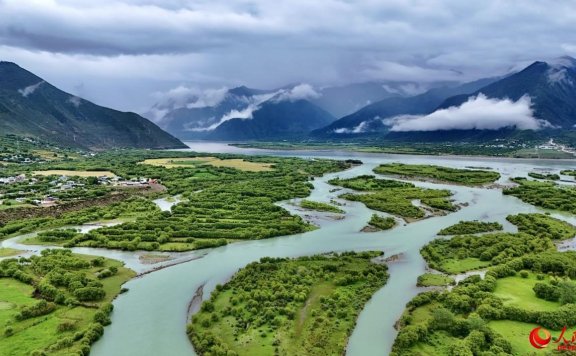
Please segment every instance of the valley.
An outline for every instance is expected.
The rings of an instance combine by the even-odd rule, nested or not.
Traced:
[[[99,153],[93,157],[50,163],[50,169],[89,172],[97,168],[123,178],[144,177],[157,180],[168,190],[146,195],[134,194],[127,200],[103,206],[62,213],[58,218],[42,217],[11,222],[2,226],[4,261],[12,255],[29,257],[43,250],[66,247],[77,253],[116,259],[143,276],[126,282],[127,291],[115,300],[110,325],[104,328],[104,336],[92,346],[91,355],[107,355],[116,352],[161,352],[169,347],[177,356],[194,353],[188,337],[206,339],[206,332],[228,320],[222,313],[219,294],[243,284],[229,279],[239,270],[264,258],[264,263],[298,263],[313,255],[357,251],[382,251],[389,278],[378,279],[356,307],[345,312],[347,321],[338,325],[325,324],[326,330],[340,330],[332,345],[350,355],[386,355],[391,350],[400,354],[417,350],[436,354],[450,351],[443,346],[408,338],[414,326],[420,328],[413,320],[431,321],[424,310],[439,299],[419,305],[409,301],[427,286],[450,286],[451,291],[433,293],[461,293],[470,282],[451,287],[463,272],[498,268],[543,253],[552,258],[563,258],[565,252],[555,252],[560,241],[572,242],[575,222],[569,205],[556,202],[573,189],[569,183],[553,183],[528,177],[536,168],[564,174],[572,167],[569,161],[530,161],[477,158],[406,156],[374,154],[350,154],[344,151],[274,151],[242,149],[220,144],[211,144],[208,153],[127,151],[111,160],[113,153]],[[316,337],[310,326],[321,318],[329,322],[336,320],[329,315],[321,317],[302,297],[291,304],[296,313],[294,319],[283,317],[245,335],[233,328],[236,338],[249,342],[253,351],[269,355],[275,348],[288,352],[313,354]],[[441,169],[458,177],[459,184],[413,179],[397,163],[399,156],[407,167],[417,167],[423,172]],[[215,312],[200,311],[186,335],[187,305],[200,287],[204,299],[214,301]],[[482,313],[484,337],[511,337],[500,325],[505,322],[519,323],[518,319],[494,320]],[[453,255],[442,250],[442,241],[468,246],[474,241],[509,252],[505,254],[488,254],[481,244]],[[463,340],[461,347],[478,334],[452,334],[449,326],[427,329],[440,340]],[[518,294],[498,283],[493,294],[525,303],[539,303],[528,291]],[[29,164],[9,167],[9,172],[29,174],[47,170]],[[445,307],[455,321],[470,317],[446,303]],[[152,159],[179,164],[170,168],[142,163]],[[514,354],[521,342],[513,338],[502,348]],[[408,301],[409,308],[402,320],[398,339],[394,327]],[[218,340],[242,355],[232,337]],[[231,203],[216,207],[212,204],[202,208],[209,201],[219,201],[229,195]],[[516,188],[492,189],[476,185],[493,183]],[[363,161],[362,165],[350,166],[339,162],[349,158]],[[215,160],[238,162],[228,167],[210,164]],[[380,165],[394,167],[395,171],[379,175]],[[263,165],[268,168],[253,170],[242,162]],[[380,230],[368,233],[362,231],[368,223]],[[369,195],[380,196],[377,206],[370,204]],[[314,299],[314,290],[303,289],[302,294]],[[528,281],[535,280],[537,272],[528,269]],[[330,285],[326,277],[310,285]],[[290,330],[294,327],[302,333],[294,340]],[[380,202],[391,198],[392,211]],[[449,240],[436,240],[441,229]],[[152,200],[171,202],[168,206],[154,204]],[[552,207],[561,210],[545,211],[535,206]],[[216,313],[209,323],[201,322],[211,313]],[[474,179],[462,173],[479,172]],[[428,209],[437,209],[441,214],[429,214]],[[263,321],[263,314],[250,317]],[[429,267],[446,272],[439,275]],[[138,313],[142,307],[151,313]],[[547,211],[552,215],[533,215]],[[354,262],[354,270],[363,264]],[[255,273],[253,283],[260,283]],[[482,168],[470,171],[469,166]]]
[[[0,356],[503,356],[572,354],[576,352],[576,44],[573,33],[576,4],[573,0],[527,1],[339,1],[121,0],[89,2],[77,0],[0,1]]]

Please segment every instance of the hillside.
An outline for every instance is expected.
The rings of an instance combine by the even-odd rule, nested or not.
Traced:
[[[306,100],[281,100],[271,99],[260,105],[256,110],[252,112],[252,118],[245,119],[235,118],[221,123],[217,128],[212,131],[207,133],[206,138],[217,140],[247,140],[300,138],[315,129],[325,126],[336,119],[327,112]]]
[[[468,95],[460,95],[448,98],[439,107],[440,109],[454,106],[458,106],[467,101],[469,97],[476,96],[481,93],[489,98],[508,99],[516,101],[526,95],[530,97],[534,114],[538,119],[545,120],[557,128],[573,128],[576,123],[576,59],[568,56],[564,56],[547,62],[536,61],[521,71],[484,87]]]
[[[432,89],[422,94],[410,97],[394,97],[385,99],[366,106],[352,114],[344,117],[323,128],[312,132],[312,136],[319,137],[341,137],[354,136],[369,133],[387,132],[387,127],[382,123],[381,119],[395,116],[408,114],[413,115],[426,114],[431,112],[446,99],[454,95],[465,93],[471,93],[496,80],[492,78],[489,78],[459,85]]]
[[[4,134],[12,134],[35,137],[62,145],[92,149],[123,148],[182,148],[186,146],[177,139],[164,131],[148,120],[134,113],[118,111],[100,106],[60,90],[37,76],[13,63],[0,61],[0,131]]]

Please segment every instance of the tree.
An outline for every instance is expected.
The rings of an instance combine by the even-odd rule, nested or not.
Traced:
[[[563,281],[558,284],[559,295],[559,301],[561,305],[567,304],[572,303],[570,304],[575,304],[576,302],[576,283],[575,283],[571,281]]]
[[[433,310],[432,315],[432,320],[430,324],[431,328],[439,330],[448,330],[453,324],[455,316],[451,311],[445,308],[441,307]]]

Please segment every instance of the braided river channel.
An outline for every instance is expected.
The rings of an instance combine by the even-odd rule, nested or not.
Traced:
[[[463,220],[499,221],[507,231],[515,231],[515,227],[506,221],[506,216],[512,214],[543,211],[514,197],[503,195],[500,188],[478,188],[413,181],[417,186],[452,190],[455,203],[464,205],[459,211],[443,216],[437,216],[407,224],[403,223],[390,230],[370,233],[360,232],[374,212],[361,203],[344,201],[338,198],[346,189],[336,191],[326,182],[334,177],[347,178],[365,174],[373,174],[372,169],[379,164],[391,162],[430,164],[459,168],[472,167],[488,167],[501,173],[500,185],[510,184],[509,177],[525,176],[532,170],[554,170],[574,168],[574,161],[560,160],[536,160],[375,154],[338,151],[275,151],[237,148],[220,143],[189,142],[192,152],[237,153],[252,155],[294,156],[303,158],[360,159],[363,164],[342,172],[328,174],[311,182],[315,187],[308,199],[325,202],[333,199],[343,204],[345,219],[335,220],[329,214],[301,211],[288,202],[278,203],[291,212],[313,221],[320,229],[301,234],[235,243],[214,249],[174,254],[171,262],[163,262],[165,268],[157,269],[159,265],[143,265],[138,258],[144,252],[123,252],[89,248],[73,248],[75,252],[104,256],[121,260],[141,275],[125,284],[129,291],[115,299],[111,325],[105,328],[105,335],[93,346],[91,354],[96,356],[155,355],[195,355],[194,350],[186,334],[186,326],[193,297],[199,289],[206,300],[216,285],[224,283],[240,268],[263,257],[294,257],[329,252],[377,250],[384,251],[386,257],[399,255],[398,259],[389,263],[390,277],[387,284],[374,295],[360,315],[348,345],[346,354],[350,356],[377,356],[389,354],[396,334],[394,325],[401,315],[407,302],[423,289],[416,287],[417,277],[426,271],[426,265],[418,250],[435,238],[439,230]],[[25,235],[2,242],[2,246],[23,248],[35,254],[41,246],[22,246],[18,243]],[[576,224],[576,216],[552,212],[553,216]],[[159,206],[164,209],[171,208],[167,201],[159,201]],[[574,241],[568,241],[563,248],[574,249]]]

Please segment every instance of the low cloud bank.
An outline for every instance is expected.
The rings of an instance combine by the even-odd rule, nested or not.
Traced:
[[[153,95],[157,102],[156,107],[174,109],[186,107],[189,108],[199,108],[216,106],[225,98],[228,88],[224,87],[215,89],[202,89],[180,85],[177,87],[164,92],[158,92]]]
[[[353,129],[343,128],[339,128],[334,130],[334,133],[341,134],[356,134],[368,132],[369,121],[363,121],[358,125],[352,128]]]
[[[70,96],[70,99],[69,97],[68,102],[75,106],[77,108],[81,105],[82,99],[80,97],[76,96]]]
[[[290,89],[283,89],[279,91],[275,94],[275,100],[279,102],[282,101],[292,101],[314,99],[318,98],[322,95],[316,91],[310,84],[304,84],[300,84]]]
[[[410,115],[405,115],[384,119],[383,123],[390,127],[390,131],[400,132],[417,131],[460,130],[496,130],[509,127],[514,127],[521,130],[538,130],[545,127],[553,127],[549,122],[535,118],[531,107],[532,103],[529,96],[524,96],[515,102],[509,99],[495,99],[487,98],[483,93],[469,99],[459,107],[454,107],[438,110],[430,114],[422,116]]]
[[[249,98],[247,106],[241,109],[234,109],[230,111],[224,115],[216,122],[206,127],[202,127],[190,128],[189,131],[199,132],[210,131],[214,130],[223,123],[230,120],[235,119],[241,119],[248,120],[253,118],[253,113],[260,108],[260,105],[266,101],[272,98],[276,93],[268,94],[255,95]]]
[[[42,81],[38,83],[33,85],[28,86],[22,89],[19,89],[18,91],[23,97],[27,97],[35,92],[44,82],[45,81]]]

